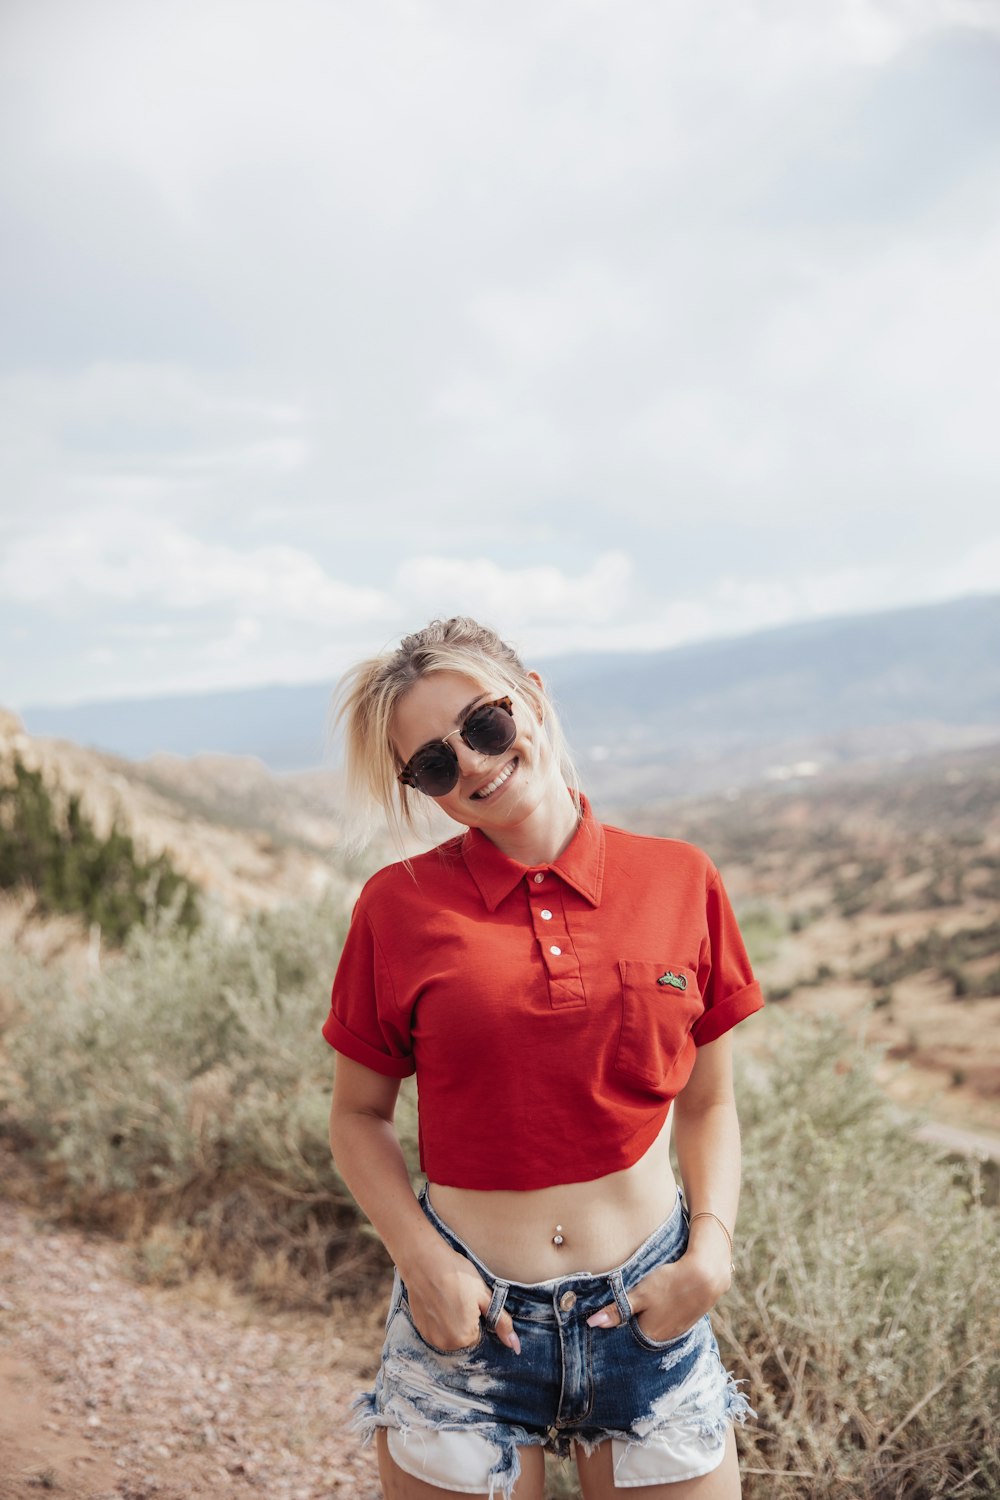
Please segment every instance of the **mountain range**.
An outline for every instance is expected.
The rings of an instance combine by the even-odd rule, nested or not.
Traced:
[[[765,780],[800,780],[850,760],[895,759],[1000,740],[1000,595],[993,594],[862,615],[827,618],[659,651],[579,654],[535,662],[558,706],[586,786],[607,797],[644,799],[703,793]],[[198,694],[87,702],[65,707],[27,706],[20,713],[30,734],[64,738],[139,761],[164,750],[183,757],[208,752],[255,757],[276,772],[336,764],[337,752],[325,746],[332,683],[318,682]]]

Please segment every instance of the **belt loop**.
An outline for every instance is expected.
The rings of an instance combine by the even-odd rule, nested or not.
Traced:
[[[614,1299],[623,1323],[628,1321],[633,1316],[633,1311],[624,1287],[622,1275],[620,1270],[611,1271],[609,1278]]]
[[[490,1332],[495,1332],[497,1323],[503,1311],[510,1283],[498,1279],[494,1284],[492,1298],[484,1318],[485,1325]]]

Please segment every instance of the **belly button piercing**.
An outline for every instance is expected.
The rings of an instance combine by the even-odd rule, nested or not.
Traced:
[[[552,1238],[552,1244],[558,1247],[564,1244],[564,1237],[562,1233],[563,1226],[560,1224],[556,1224],[556,1231]]]

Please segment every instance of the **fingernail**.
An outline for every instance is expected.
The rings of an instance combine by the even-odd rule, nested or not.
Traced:
[[[506,1337],[505,1341],[508,1346],[511,1347],[516,1354],[520,1355],[521,1351],[521,1346],[519,1337],[514,1329]]]
[[[596,1327],[605,1327],[610,1326],[611,1320],[608,1311],[599,1311],[589,1317],[586,1321],[589,1326]]]

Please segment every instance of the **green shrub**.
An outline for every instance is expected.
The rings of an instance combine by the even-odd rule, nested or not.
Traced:
[[[738,1072],[745,1173],[733,1287],[712,1315],[724,1360],[745,1386],[758,1418],[739,1433],[746,1500],[874,1500],[996,1496],[1000,1491],[1000,1249],[996,1210],[985,1206],[975,1170],[950,1163],[899,1120],[875,1080],[873,1055],[832,1020],[792,1016],[777,1007],[760,1017],[755,1055]],[[0,988],[15,988],[22,1001],[5,1034],[14,1072],[0,1082],[3,1128],[48,1174],[48,1209],[144,1236],[143,1274],[176,1281],[185,1265],[208,1262],[274,1302],[322,1305],[365,1287],[384,1296],[387,1261],[334,1171],[326,1137],[332,1057],[318,1033],[345,923],[333,900],[255,918],[230,935],[212,927],[188,934],[166,921],[133,930],[121,955],[80,995],[48,974],[0,968]],[[405,1088],[399,1117],[412,1171],[416,1171],[414,1092]]]
[[[40,772],[29,769],[15,756],[11,768],[14,780],[0,783],[0,889],[31,888],[42,913],[76,913],[88,923],[97,923],[109,944],[120,944],[131,927],[144,920],[147,911],[175,907],[180,926],[193,929],[199,919],[196,888],[175,870],[165,853],[148,860],[139,857],[132,838],[115,824],[106,838],[99,837],[82,811],[79,796],[68,796],[62,817]]]
[[[768,1066],[741,1074],[739,1089],[744,1152],[744,1188],[737,1238],[737,1275],[714,1317],[725,1360],[743,1377],[759,1419],[740,1434],[747,1496],[879,1500],[883,1497],[996,1496],[1000,1491],[1000,1437],[994,1417],[1000,1404],[1000,1255],[996,1211],[984,1206],[975,1169],[958,1168],[913,1134],[912,1122],[900,1121],[874,1079],[872,1054],[830,1019],[796,1018],[781,1010],[768,1016]]]
[[[336,1290],[384,1268],[384,1254],[358,1234],[358,1213],[332,1168],[327,1131],[333,1056],[318,1032],[345,928],[342,904],[332,899],[318,906],[289,908],[252,918],[231,934],[208,924],[191,934],[167,919],[131,930],[124,948],[81,993],[50,973],[6,1038],[15,1077],[7,1083],[4,1118],[57,1184],[60,1212],[136,1236],[172,1218],[188,1226],[192,1260],[206,1259],[247,1285],[274,1280],[273,1265],[283,1263],[288,1274],[277,1296],[322,1302]]]

